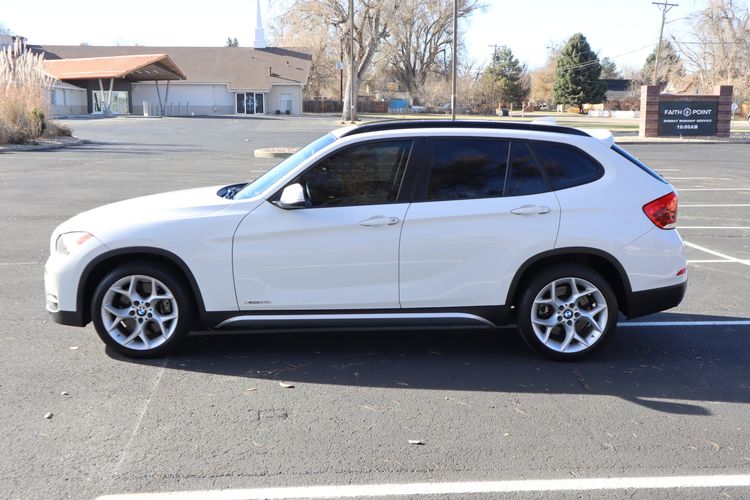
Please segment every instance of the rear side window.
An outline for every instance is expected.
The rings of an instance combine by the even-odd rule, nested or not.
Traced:
[[[510,169],[505,194],[507,196],[515,196],[535,194],[547,191],[546,185],[539,169],[534,161],[532,154],[527,143],[519,141],[513,141],[510,156]]]
[[[427,192],[427,201],[453,200],[498,197],[503,195],[508,158],[509,141],[485,139],[449,139],[431,141],[432,151],[432,163]]]
[[[531,146],[537,161],[551,183],[553,190],[560,190],[588,183],[600,178],[604,172],[602,166],[587,154],[577,148],[566,144],[546,142],[533,142]]]

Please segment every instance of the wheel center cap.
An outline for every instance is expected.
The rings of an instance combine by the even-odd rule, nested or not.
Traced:
[[[573,312],[569,309],[568,309],[564,311],[563,316],[564,318],[568,320],[572,318],[573,316]]]
[[[146,311],[145,307],[141,307],[137,308],[136,312],[138,316],[144,316],[146,313]]]

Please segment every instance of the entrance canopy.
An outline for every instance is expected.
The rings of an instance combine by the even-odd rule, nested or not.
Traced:
[[[165,54],[149,54],[145,55],[135,55],[72,59],[44,60],[44,68],[50,75],[59,80],[110,79],[123,79],[134,81],[183,80],[187,78],[180,68]]]
[[[160,114],[164,111],[158,84],[158,80],[167,80],[167,88],[164,101],[167,101],[170,80],[187,80],[186,76],[167,54],[144,54],[140,55],[132,55],[101,57],[48,60],[43,61],[46,72],[55,78],[62,81],[99,80],[100,95],[92,94],[92,111],[107,114],[112,114],[112,93],[115,80],[126,80],[132,82],[154,81],[159,98]],[[105,93],[104,83],[105,79],[109,79],[109,91]]]

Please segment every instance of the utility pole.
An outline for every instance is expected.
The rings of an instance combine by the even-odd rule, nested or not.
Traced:
[[[495,98],[495,88],[496,70],[496,66],[497,50],[498,44],[492,44],[487,46],[493,48],[492,62],[491,71],[492,80],[491,78],[491,94],[493,101]]]
[[[652,85],[658,85],[658,71],[660,59],[660,55],[662,44],[663,32],[667,13],[674,7],[679,5],[676,3],[669,3],[668,0],[662,0],[661,2],[653,1],[652,4],[657,5],[662,12],[662,16],[660,32],[655,61],[652,80]]]
[[[458,49],[457,40],[458,34],[457,30],[458,8],[458,0],[454,0],[453,5],[453,27],[452,62],[452,90],[451,103],[452,121],[455,121],[456,117],[457,91],[457,47]]]
[[[356,104],[355,87],[355,82],[354,53],[355,42],[354,31],[354,0],[349,0],[350,20],[350,95],[350,117],[351,123],[355,123],[355,108]]]

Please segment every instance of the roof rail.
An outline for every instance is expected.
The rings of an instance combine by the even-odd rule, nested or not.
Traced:
[[[547,132],[581,136],[591,136],[582,130],[569,127],[523,122],[501,122],[485,120],[460,120],[456,121],[446,120],[414,120],[406,119],[404,120],[388,120],[371,122],[360,125],[344,132],[341,137],[350,136],[363,133],[381,131],[404,129],[447,128],[473,128],[503,130],[521,130]]]

